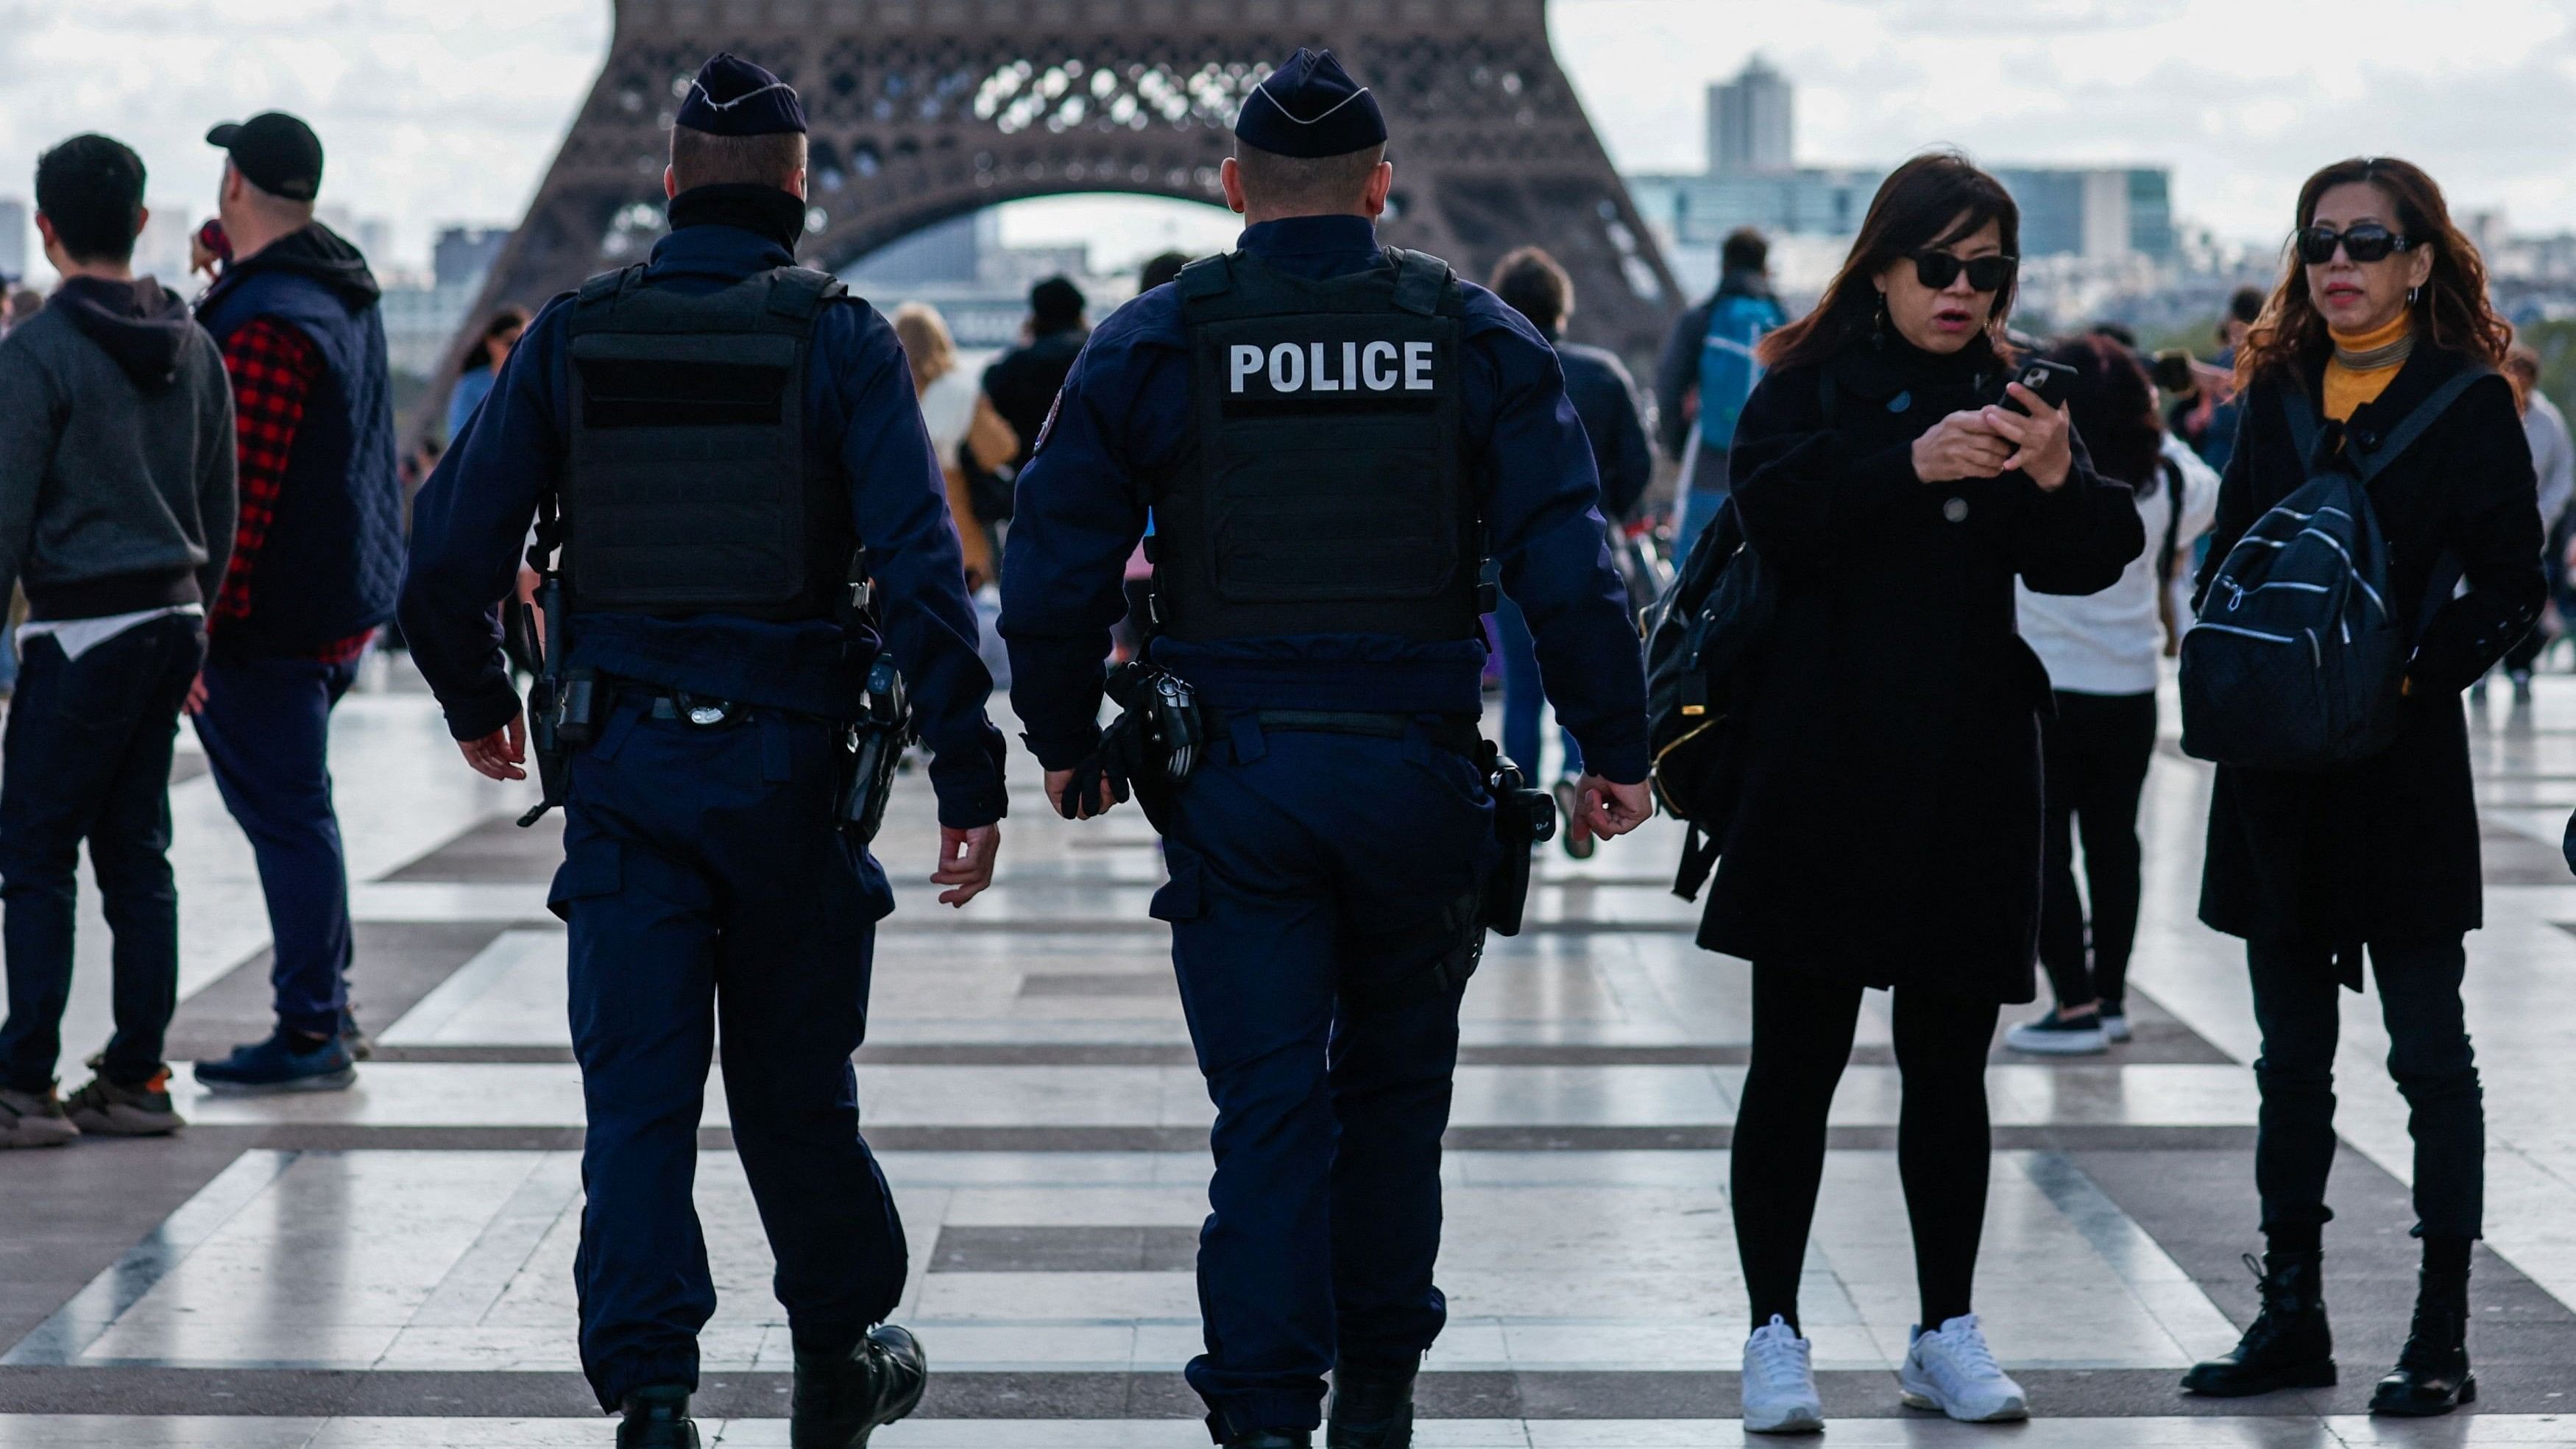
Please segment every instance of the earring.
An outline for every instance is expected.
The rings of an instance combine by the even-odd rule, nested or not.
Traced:
[[[1876,308],[1873,323],[1873,345],[1884,347],[1889,322],[1887,296],[1884,290],[1878,290],[1877,295]]]

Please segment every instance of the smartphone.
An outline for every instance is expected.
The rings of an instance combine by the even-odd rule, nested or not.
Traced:
[[[2076,375],[2076,370],[2067,365],[2034,358],[2019,363],[2011,380],[2019,382],[2052,407],[2063,407]],[[2027,410],[2008,393],[1999,404],[2006,409],[2027,415]]]

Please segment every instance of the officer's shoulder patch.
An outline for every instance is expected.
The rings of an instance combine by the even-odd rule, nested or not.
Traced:
[[[1065,390],[1061,386],[1051,402],[1045,418],[1031,447],[1032,459],[1045,448],[1052,434],[1065,394]]]

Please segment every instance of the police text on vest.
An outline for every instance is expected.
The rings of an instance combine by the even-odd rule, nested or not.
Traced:
[[[1436,387],[1432,377],[1434,343],[1414,340],[1400,345],[1387,341],[1340,342],[1336,359],[1327,343],[1281,343],[1266,349],[1250,344],[1232,344],[1229,355],[1229,391],[1240,396],[1256,378],[1266,380],[1270,390],[1279,393],[1430,391]],[[1337,374],[1329,365],[1337,360],[1340,366]]]

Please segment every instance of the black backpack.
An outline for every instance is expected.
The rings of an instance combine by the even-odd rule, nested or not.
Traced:
[[[1647,622],[1647,705],[1653,788],[1664,809],[1690,825],[1673,890],[1685,899],[1693,899],[1714,865],[1737,801],[1740,779],[1731,756],[1761,671],[1777,603],[1777,582],[1769,566],[1745,538],[1731,497],[1695,542],[1678,577]]]
[[[2456,559],[2447,554],[2437,563],[2421,616],[2410,631],[2390,613],[2386,542],[2367,493],[2370,481],[2424,433],[2485,371],[2469,367],[2440,386],[2370,448],[2346,433],[2341,467],[2320,464],[2322,428],[2304,389],[2290,388],[2283,397],[2293,442],[2309,470],[2309,480],[2260,518],[2228,552],[2210,579],[2180,653],[2184,752],[2216,763],[2276,770],[2327,770],[2362,760],[2389,747],[2398,729],[2397,697],[2416,635],[2451,594],[2460,574]]]

